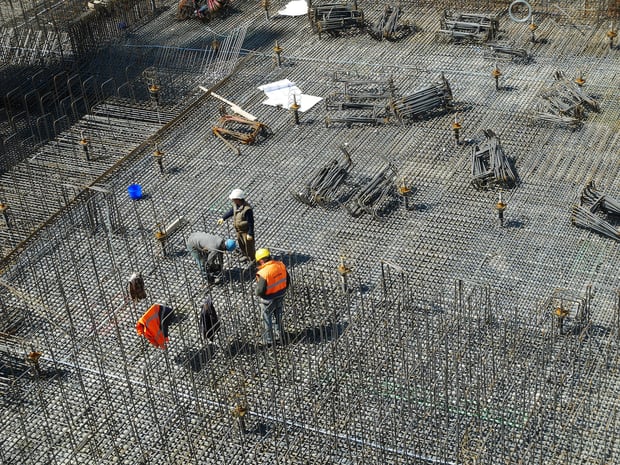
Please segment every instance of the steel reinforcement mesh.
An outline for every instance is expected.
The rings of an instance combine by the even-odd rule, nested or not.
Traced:
[[[588,179],[616,199],[620,192],[617,157],[617,63],[605,36],[608,26],[563,23],[557,15],[541,16],[535,44],[525,26],[501,19],[505,34],[535,57],[529,64],[487,59],[483,44],[453,44],[436,38],[439,14],[434,8],[404,13],[418,27],[412,36],[400,42],[376,42],[360,32],[319,38],[311,33],[306,18],[266,20],[260,9],[222,20],[230,28],[250,20],[245,46],[257,49],[215,90],[268,125],[274,134],[255,145],[241,145],[239,156],[212,134],[222,102],[208,95],[166,115],[150,102],[101,105],[107,115],[91,114],[6,176],[1,195],[11,194],[8,225],[0,217],[3,251],[18,248],[0,279],[2,434],[1,462],[30,464],[243,463],[460,463],[613,463],[618,460],[617,348],[620,320],[617,241],[570,225],[570,210]],[[262,321],[252,289],[253,274],[233,255],[226,255],[225,284],[209,287],[183,245],[190,232],[202,230],[233,238],[232,225],[217,226],[217,220],[228,207],[227,194],[236,186],[245,189],[255,210],[257,246],[268,246],[288,264],[294,282],[285,299],[288,343],[267,348],[261,341]],[[450,81],[455,107],[405,124],[325,124],[325,102],[300,115],[297,126],[290,110],[265,106],[258,86],[288,77],[307,94],[326,97],[343,89],[334,75],[356,80],[392,81],[400,96],[433,82],[441,72]],[[557,69],[587,78],[583,91],[599,100],[601,111],[589,114],[578,131],[535,121],[532,110]],[[501,225],[496,212],[498,190],[478,191],[471,185],[471,150],[489,128],[499,135],[504,152],[513,159],[519,182],[501,193],[507,205]],[[290,195],[340,152],[343,143],[352,157],[351,174],[326,206],[309,207]],[[354,219],[343,207],[389,160],[412,186],[406,200],[393,188],[377,208],[379,219],[367,214]],[[177,314],[167,351],[156,349],[135,334],[136,319],[154,302],[171,304]],[[211,294],[223,323],[214,345],[201,340],[198,330],[199,305]],[[127,278],[138,270],[143,273],[149,298],[136,304],[127,297]],[[87,127],[95,159],[87,164],[75,143]],[[183,225],[163,243],[156,238],[157,226]],[[176,24],[165,17],[164,27],[149,25],[159,36],[173,35]],[[144,198],[132,201],[125,190],[132,182],[141,184]],[[462,122],[461,144],[456,143],[451,127],[455,116]],[[276,37],[284,50],[278,67],[272,49]],[[217,22],[195,31],[212,39]],[[374,3],[360,4],[370,17],[379,11]],[[502,71],[497,91],[491,73],[496,66]],[[153,156],[156,147],[164,153],[161,169]],[[43,192],[46,202],[33,200],[31,192]],[[180,61],[192,55],[174,47]],[[341,275],[339,264],[353,271]]]
[[[227,259],[226,285],[202,287],[192,260],[179,249],[165,256],[143,252],[143,238],[128,232],[119,237],[97,234],[90,236],[69,226],[47,237],[47,247],[25,253],[20,267],[11,272],[11,285],[3,283],[3,309],[26,301],[25,320],[15,334],[23,349],[43,352],[36,369],[31,366],[15,376],[24,359],[3,360],[3,373],[15,372],[3,389],[4,463],[211,463],[251,461],[255,463],[349,462],[354,463],[519,463],[523,460],[562,464],[584,459],[606,462],[618,456],[613,439],[617,435],[615,391],[617,387],[618,295],[608,290],[587,288],[578,294],[558,288],[533,309],[519,295],[467,282],[426,287],[391,263],[376,264],[378,280],[350,273],[345,283],[335,270],[325,269],[304,255],[274,251],[289,267],[293,284],[286,297],[286,343],[270,347],[262,344],[260,316],[247,274],[235,259]],[[177,311],[167,350],[156,349],[135,335],[134,323],[151,302],[167,303]],[[201,339],[197,326],[199,306],[206,295],[212,295],[223,325],[213,344]],[[141,303],[130,302],[124,288],[126,271],[143,269],[149,298]],[[560,306],[570,313],[564,320],[555,317]]]

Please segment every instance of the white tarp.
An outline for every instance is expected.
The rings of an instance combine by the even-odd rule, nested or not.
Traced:
[[[299,16],[307,14],[308,10],[307,1],[305,0],[295,0],[290,2],[286,5],[284,9],[278,11],[278,14],[284,16]]]
[[[264,92],[268,99],[261,103],[272,106],[278,106],[289,110],[295,101],[300,106],[299,111],[304,112],[308,110],[318,103],[323,98],[302,93],[295,83],[287,79],[278,81],[259,86],[258,89]]]

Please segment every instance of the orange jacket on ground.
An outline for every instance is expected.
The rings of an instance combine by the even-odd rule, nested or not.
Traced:
[[[136,324],[136,330],[139,335],[144,337],[152,344],[164,350],[168,341],[168,337],[165,337],[163,328],[161,322],[161,311],[163,306],[160,304],[155,304],[150,307],[138,321]]]

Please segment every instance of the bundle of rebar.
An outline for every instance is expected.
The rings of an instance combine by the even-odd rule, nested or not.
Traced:
[[[568,128],[572,130],[576,130],[582,125],[582,121],[580,119],[569,116],[557,114],[554,113],[555,109],[551,108],[547,105],[543,104],[539,104],[536,109],[535,115],[535,119],[538,121],[551,123]]]
[[[499,139],[492,130],[485,130],[484,133],[486,140],[481,144],[477,144],[472,147],[471,157],[472,169],[472,185],[479,190],[487,189],[496,186],[511,187],[516,181],[516,176],[512,169],[510,161],[504,152]]]
[[[591,211],[594,213],[598,211],[602,211],[609,214],[620,215],[620,200],[614,198],[608,195],[602,194],[596,189],[594,181],[589,181],[582,191],[580,200],[582,206],[589,206]]]
[[[385,39],[390,40],[396,40],[406,34],[411,29],[405,25],[399,25],[399,21],[401,14],[401,10],[400,5],[386,4],[378,21],[371,26],[368,31],[372,38],[379,40]]]
[[[464,13],[445,10],[440,21],[440,27],[439,34],[450,38],[455,41],[467,41],[482,42],[495,39],[499,30],[499,20],[497,16],[490,14]]]
[[[376,218],[379,218],[379,212],[382,206],[382,201],[394,190],[397,171],[390,162],[385,168],[375,174],[351,199],[345,206],[346,210],[354,217],[360,217],[364,212]]]
[[[365,80],[344,78],[334,75],[333,80],[344,87],[343,91],[337,91],[330,94],[325,100],[326,110],[331,111],[345,111],[334,116],[326,116],[325,121],[326,127],[335,123],[341,123],[349,127],[354,124],[368,124],[375,125],[384,123],[389,121],[391,116],[388,106],[388,101],[394,98],[396,91],[392,78],[381,80]]]
[[[351,3],[329,3],[311,6],[308,12],[308,16],[312,30],[319,34],[319,39],[324,31],[333,36],[337,36],[339,33],[352,28],[364,28],[365,24],[363,11],[358,8],[356,0]]]
[[[526,63],[531,59],[528,53],[524,48],[519,48],[508,42],[496,42],[487,44],[487,49],[485,52],[485,57],[490,58],[495,60],[512,61],[519,63]]]
[[[453,109],[453,95],[448,81],[442,73],[436,81],[418,90],[411,94],[396,99],[392,99],[389,105],[393,112],[401,123],[405,120],[418,119],[428,115],[436,111],[445,111]]]
[[[539,96],[539,100],[536,106],[535,116],[537,120],[557,123],[568,127],[574,129],[578,128],[587,117],[587,110],[598,112],[600,108],[598,102],[591,97],[584,93],[582,89],[578,83],[567,79],[563,72],[557,71],[554,75],[555,82],[548,88],[542,91]]]
[[[589,208],[579,205],[575,205],[572,210],[571,219],[571,223],[576,226],[592,230],[604,236],[620,241],[620,229],[614,226],[597,214],[592,212]]]
[[[580,198],[579,205],[574,206],[572,212],[571,221],[574,225],[595,231],[605,236],[618,240],[620,240],[620,229],[610,223],[605,215],[620,215],[620,201],[610,196],[600,193],[596,188],[594,181],[589,181],[583,189]]]
[[[267,137],[272,134],[271,130],[266,124],[256,121],[252,121],[236,115],[223,114],[212,129],[213,134],[221,140],[230,148],[238,154],[240,153],[239,148],[231,144],[230,140],[238,141],[242,144],[249,145],[253,144]]]
[[[291,194],[299,201],[311,206],[325,206],[329,204],[336,195],[338,189],[344,182],[348,176],[352,165],[352,161],[350,155],[347,150],[346,146],[342,145],[339,148],[343,156],[341,160],[335,158],[316,171],[300,190],[295,190],[291,189]]]

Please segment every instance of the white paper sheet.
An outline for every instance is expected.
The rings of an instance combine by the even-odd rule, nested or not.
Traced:
[[[300,106],[299,111],[304,112],[308,110],[318,103],[323,98],[302,93],[301,89],[296,86],[295,83],[286,79],[262,85],[257,88],[263,91],[268,98],[261,103],[272,106],[278,106],[289,110],[295,101]]]
[[[307,14],[308,8],[306,0],[295,0],[290,2],[286,5],[284,9],[278,11],[278,14],[285,16],[299,16]]]

